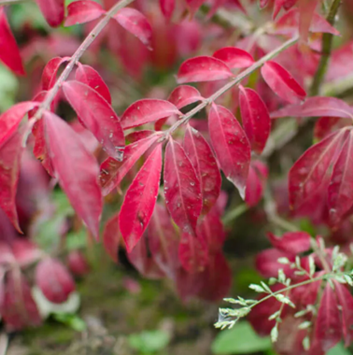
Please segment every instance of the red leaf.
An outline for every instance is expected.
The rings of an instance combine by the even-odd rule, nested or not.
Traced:
[[[18,216],[16,208],[16,195],[18,182],[19,178],[21,158],[23,150],[22,141],[24,127],[20,127],[18,131],[13,132],[12,136],[4,143],[0,147],[0,206],[6,214],[11,222],[20,233],[21,229],[19,225]]]
[[[65,3],[64,5],[65,0],[36,0],[40,8],[40,9],[49,25],[53,27],[55,27],[59,26],[62,22],[64,18]]]
[[[247,178],[249,169],[251,154],[250,145],[245,133],[237,120],[229,110],[221,106],[213,104],[210,110],[208,123],[211,141],[221,167],[226,176],[237,188],[242,198],[244,199]]]
[[[58,260],[50,257],[49,257],[39,263],[36,268],[35,273],[35,281],[37,285],[41,290],[46,298],[50,301],[54,303],[62,303],[66,301],[70,295],[75,289],[75,285],[74,281],[72,277],[65,266]]]
[[[150,46],[152,34],[152,29],[150,24],[147,19],[142,13],[135,9],[131,8],[122,8],[118,13],[114,15],[114,18],[122,27],[135,36],[144,44],[147,46]]]
[[[269,86],[278,96],[287,101],[291,103],[297,103],[302,101],[306,96],[306,92],[287,70],[277,63],[273,61],[267,61],[261,69],[261,73],[265,81]]]
[[[342,331],[337,301],[333,290],[328,282],[327,282],[326,286],[322,295],[316,321],[315,334],[318,340],[321,345],[322,350],[326,352],[340,341],[342,335]]]
[[[195,234],[197,220],[200,215],[202,208],[202,198],[200,184],[194,169],[190,161],[181,145],[172,139],[170,139],[166,148],[165,153],[164,178],[164,188],[167,207],[175,223],[179,226],[184,233]]]
[[[147,227],[150,220],[157,200],[162,166],[162,149],[160,143],[153,150],[131,184],[126,193],[126,195],[120,211],[119,220],[120,230],[128,251],[130,253],[142,236]]]
[[[259,4],[261,9],[265,8],[268,4],[269,2],[269,0],[259,0]]]
[[[216,160],[210,147],[204,137],[196,130],[189,125],[188,125],[185,133],[184,144],[184,149],[194,168],[200,184],[203,204],[202,214],[207,214],[208,212],[216,202],[220,193],[221,187],[221,177]]]
[[[100,170],[100,174],[99,178],[102,189],[103,195],[108,195],[112,190],[118,186],[127,173],[133,166],[137,161],[162,135],[157,133],[137,141],[126,146],[124,153],[123,161],[119,162],[112,158],[107,158],[101,165]]]
[[[134,143],[140,140],[148,137],[154,134],[156,132],[152,130],[139,130],[141,131],[136,131],[132,132],[125,137],[126,141],[130,143]]]
[[[202,276],[204,272],[195,273],[191,273],[187,272],[184,268],[180,267],[177,273],[175,282],[178,294],[182,301],[186,302],[193,297],[197,296],[203,284],[203,281],[200,276]]]
[[[175,8],[175,0],[159,0],[160,7],[163,14],[166,18],[169,21],[172,16],[173,13]]]
[[[145,277],[149,279],[160,279],[165,276],[163,272],[156,263],[152,257],[148,249],[147,242],[148,244],[147,238],[142,237],[130,253],[127,254],[128,259],[137,270]]]
[[[17,75],[25,75],[25,72],[19,50],[15,39],[12,33],[7,20],[5,13],[5,8],[0,6],[0,39],[1,37],[0,46],[0,60],[10,69]]]
[[[338,303],[341,307],[341,319],[344,339],[345,341],[345,346],[347,347],[352,344],[353,338],[353,327],[352,329],[353,321],[353,298],[349,290],[345,286],[334,280],[335,289],[337,298],[338,299]]]
[[[282,237],[278,237],[273,234],[269,232],[267,235],[271,243],[276,249],[293,254],[297,254],[310,250],[311,246],[310,242],[311,238],[309,234],[305,232],[290,232],[284,233]]]
[[[254,63],[254,59],[253,58],[249,53],[242,49],[235,47],[225,47],[216,51],[212,56],[224,62],[228,67],[232,69],[237,68],[246,68],[250,66]]]
[[[182,85],[173,90],[168,99],[171,103],[175,105],[178,109],[180,109],[195,102],[204,100],[200,93],[197,89],[191,86],[186,85]]]
[[[57,73],[61,65],[66,62],[71,58],[68,57],[56,57],[52,59],[46,64],[46,65],[43,71],[41,80],[42,82],[42,90],[47,90],[51,89],[54,85],[56,80]]]
[[[98,72],[90,66],[86,65],[82,65],[81,63],[78,63],[78,69],[76,70],[75,79],[80,82],[84,83],[93,89],[98,92],[110,105],[112,101],[108,86],[106,84]]]
[[[299,22],[299,29],[300,39],[306,42],[308,38],[310,25],[314,15],[315,10],[318,4],[318,0],[298,0],[298,7],[300,15]]]
[[[210,302],[214,302],[222,300],[223,298],[227,296],[231,286],[232,280],[232,272],[222,252],[218,251],[216,254],[210,255],[208,263],[203,273],[199,276],[202,280],[202,284],[200,289],[197,295],[202,299]]]
[[[290,203],[293,208],[298,208],[300,205],[305,203],[307,199],[323,186],[329,183],[332,173],[330,169],[335,160],[340,149],[346,134],[345,130],[341,130],[332,134],[317,144],[311,147],[298,159],[289,172],[289,180],[288,184],[289,188],[289,195]]]
[[[44,114],[45,124],[45,134],[50,156],[55,172],[60,184],[78,215],[84,221],[88,228],[98,241],[99,235],[99,224],[102,208],[102,198],[100,188],[97,181],[97,177],[99,172],[99,168],[95,159],[86,149],[79,136],[71,129],[69,125],[54,114],[47,112]]]
[[[201,239],[206,241],[210,252],[217,252],[221,250],[223,246],[225,239],[226,235],[220,215],[215,206],[215,207],[210,210],[208,214],[204,216],[197,226],[197,234]]]
[[[250,165],[249,172],[247,180],[246,187],[245,201],[248,206],[252,207],[257,205],[261,199],[263,194],[264,185],[266,181],[268,174],[268,169],[266,165],[259,161],[252,161]]]
[[[8,110],[3,113],[0,117],[0,146],[8,139],[10,138],[17,129],[19,125],[23,118],[26,114],[28,112],[39,105],[35,102],[25,102],[19,103],[13,106]]]
[[[119,216],[120,215],[116,214],[108,220],[105,227],[103,235],[103,244],[105,249],[108,254],[113,260],[113,261],[117,263],[118,261],[118,252],[120,241],[119,220]]]
[[[74,250],[69,253],[67,260],[68,266],[71,272],[76,276],[81,277],[89,273],[90,269],[86,259],[83,254],[79,251],[78,250]]]
[[[350,126],[352,122],[351,119],[344,119],[337,117],[321,117],[315,122],[314,131],[314,139],[315,141],[319,141],[323,139],[332,133],[338,130],[343,127]]]
[[[123,156],[123,151],[125,147],[125,140],[122,128],[119,122],[119,119],[112,108],[102,96],[90,87],[77,81],[68,81],[63,84],[63,90],[67,99],[76,112],[84,126],[91,131],[110,156],[118,160],[122,160]]]
[[[337,226],[349,211],[353,205],[353,173],[351,169],[353,168],[353,133],[351,130],[342,148],[341,152],[333,169],[332,177],[328,189],[328,204],[330,215],[330,221],[333,226]]]
[[[206,242],[202,238],[196,237],[190,233],[184,232],[181,237],[181,240],[179,246],[179,259],[183,268],[187,271],[191,273],[195,273],[203,271],[208,262],[208,252]]]
[[[179,84],[190,82],[217,81],[216,80],[228,79],[233,76],[233,75],[229,68],[225,63],[218,59],[212,57],[206,56],[202,56],[185,60],[181,65],[177,76],[177,80]]]
[[[67,16],[65,20],[64,26],[70,26],[85,23],[96,19],[103,15],[105,12],[101,5],[95,1],[85,0],[80,1],[75,1],[69,4],[67,8]]]
[[[155,99],[143,99],[137,101],[128,107],[124,113],[121,118],[121,124],[123,129],[127,129],[142,125],[148,123],[150,123],[162,118],[168,117],[174,114],[177,115],[182,115],[182,113],[171,103],[167,101]]]
[[[1,310],[1,315],[9,331],[20,330],[27,326],[39,326],[42,322],[37,306],[32,296],[30,287],[26,279],[22,274],[19,269],[14,269],[8,273],[6,279],[5,292],[3,306]]]
[[[282,269],[287,277],[291,277],[294,273],[293,269],[291,269],[289,265],[286,264],[284,265],[278,262],[278,259],[283,257],[287,258],[291,262],[295,262],[295,254],[289,253],[284,252],[277,249],[267,249],[257,254],[255,262],[257,271],[265,278],[276,277],[277,279],[279,269]]]
[[[248,88],[245,88],[240,85],[239,99],[240,103],[240,107],[244,129],[251,144],[252,148],[256,153],[261,154],[266,144],[268,137],[270,133],[271,125],[271,121],[266,105],[256,91]]]
[[[192,15],[200,8],[205,1],[206,0],[186,0],[187,4],[190,9]]]
[[[337,117],[353,119],[353,109],[347,104],[343,101],[339,99],[332,97],[321,97],[311,97],[307,99],[302,105],[300,104],[290,105],[272,113],[270,118],[275,118],[291,116],[298,117],[319,117],[323,116],[332,117]]]
[[[298,32],[299,24],[299,9],[295,8],[289,11],[283,15],[280,19],[278,19],[274,25],[274,33],[277,34],[289,35],[293,36]],[[313,17],[311,25],[309,30],[313,33],[330,33],[335,35],[339,35],[339,31],[337,30],[320,15],[315,13]]]
[[[165,207],[157,203],[155,207],[154,211],[147,230],[148,244],[152,255],[156,263],[162,271],[172,279],[174,279],[175,275],[180,264],[179,261],[178,254],[179,240],[180,238],[176,229],[172,223],[169,215]]]

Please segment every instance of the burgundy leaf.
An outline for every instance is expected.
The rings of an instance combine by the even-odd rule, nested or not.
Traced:
[[[187,271],[191,273],[195,273],[203,271],[208,262],[208,252],[206,242],[202,238],[196,237],[190,233],[184,232],[181,237],[179,248],[179,259],[183,268]]]
[[[66,301],[70,295],[75,289],[75,285],[74,281],[72,277],[65,266],[58,260],[50,257],[48,257],[40,262],[37,266],[35,272],[35,281],[37,285],[41,290],[46,298],[50,301],[54,303],[62,303]]]
[[[69,254],[67,260],[68,266],[71,272],[76,276],[81,277],[89,273],[90,269],[90,268],[85,257],[80,251],[76,250],[69,252]]]
[[[321,345],[322,350],[326,352],[340,341],[342,335],[342,331],[337,301],[333,290],[328,282],[327,283],[321,298],[320,305],[318,311],[316,322],[315,334],[318,340]]]
[[[189,125],[188,125],[185,133],[184,144],[184,149],[194,168],[200,184],[203,204],[202,213],[207,214],[208,212],[216,202],[220,193],[221,187],[221,177],[216,160],[210,147],[204,137],[196,130]]]
[[[2,6],[0,9],[0,39],[1,37],[0,46],[0,61],[2,62],[17,75],[25,75],[25,72],[19,50],[15,39],[12,33],[7,20],[5,12],[5,8]]]
[[[330,168],[337,157],[337,155],[345,137],[346,132],[342,130],[332,134],[317,144],[311,147],[298,159],[289,172],[289,180],[288,184],[289,188],[289,195],[290,203],[293,208],[297,208],[302,204],[304,204],[306,200],[323,186],[326,186],[331,178],[332,172]]]
[[[130,253],[142,236],[147,227],[152,215],[158,195],[162,165],[162,149],[159,143],[153,150],[131,184],[126,193],[126,195],[120,211],[119,220],[120,230],[128,251]]]
[[[126,254],[129,260],[136,269],[145,277],[149,279],[162,279],[165,275],[151,256],[151,254],[148,248],[148,243],[147,238],[143,237],[139,241],[130,253]]]
[[[207,56],[201,56],[185,60],[181,65],[177,76],[177,80],[179,84],[190,82],[217,81],[216,80],[228,79],[233,76],[233,75],[228,66],[223,62],[219,59]]]
[[[42,84],[42,90],[47,90],[51,89],[54,85],[56,80],[57,73],[61,65],[66,62],[71,58],[67,57],[55,57],[48,62],[43,70],[42,79],[41,78]]]
[[[182,267],[180,267],[177,273],[175,282],[178,294],[182,301],[186,302],[193,297],[197,296],[200,291],[204,281],[200,276],[203,276],[203,271],[196,273],[192,273],[188,272]]]
[[[20,233],[21,229],[19,225],[18,216],[16,206],[16,195],[19,178],[21,158],[23,150],[22,141],[24,127],[20,127],[17,131],[13,132],[12,136],[4,143],[0,147],[0,206],[6,214],[11,222]]]
[[[36,0],[46,20],[50,26],[55,27],[59,26],[62,22],[64,18],[65,2],[65,0]]]
[[[282,237],[278,237],[273,234],[269,232],[267,235],[271,243],[276,249],[286,252],[294,254],[298,254],[310,250],[311,246],[310,242],[311,238],[309,234],[305,232],[290,232],[284,233]]]
[[[330,184],[328,190],[328,203],[330,215],[330,221],[332,225],[337,226],[349,211],[353,204],[353,173],[351,170],[353,167],[353,133],[351,130],[343,146],[340,154],[334,167]]]
[[[83,83],[87,85],[93,89],[97,92],[110,104],[112,102],[110,93],[108,87],[101,77],[97,71],[90,66],[79,63],[76,71],[75,78],[76,80]]]
[[[177,115],[182,115],[182,113],[171,103],[167,101],[155,99],[143,99],[137,101],[128,107],[124,113],[121,118],[121,124],[123,129],[127,129],[142,125],[148,123],[150,123],[162,118],[168,117],[174,114]]]
[[[168,99],[171,103],[175,105],[178,109],[180,109],[195,102],[204,100],[200,93],[197,89],[191,86],[186,85],[182,85],[173,90]]]
[[[353,119],[353,111],[351,107],[343,101],[339,99],[332,97],[321,97],[311,97],[307,99],[302,105],[300,104],[290,105],[272,113],[270,118],[275,118],[291,116],[296,117],[322,117],[320,116],[335,117]]]
[[[225,47],[216,51],[212,56],[222,61],[227,64],[228,67],[232,69],[237,68],[246,68],[250,66],[254,63],[254,59],[253,58],[249,53],[242,49],[235,47]]]
[[[214,302],[222,300],[223,298],[227,296],[231,286],[232,280],[232,272],[222,252],[218,250],[218,252],[209,256],[209,260],[207,265],[205,269],[199,277],[202,279],[202,284],[200,289],[197,295],[202,299],[210,302]]]
[[[251,207],[256,206],[260,201],[262,197],[263,193],[264,185],[267,179],[268,175],[268,169],[266,165],[259,161],[252,161],[250,167],[246,185],[246,189],[245,200],[246,204]]]
[[[75,1],[70,3],[67,8],[67,16],[64,25],[66,26],[70,26],[74,25],[88,22],[96,19],[103,15],[105,12],[101,5],[95,1],[87,0],[83,0],[79,1]]]
[[[211,141],[221,167],[226,176],[237,188],[242,198],[244,199],[247,178],[249,169],[251,154],[250,145],[245,133],[237,120],[229,110],[221,106],[213,104],[210,110],[208,123]]]
[[[293,269],[291,269],[289,265],[286,264],[284,265],[278,262],[278,258],[287,258],[291,262],[295,262],[295,254],[291,253],[284,252],[277,249],[267,249],[257,254],[255,262],[257,271],[265,278],[276,277],[277,279],[279,269],[282,269],[287,277],[291,277],[294,273]]]
[[[141,131],[136,131],[132,132],[125,137],[126,141],[130,143],[134,143],[142,139],[149,137],[155,133],[155,131],[151,130],[139,130]]]
[[[353,298],[349,290],[345,286],[334,280],[335,289],[338,302],[341,308],[340,309],[343,334],[345,342],[345,346],[347,347],[352,344],[353,338]]]
[[[291,103],[297,103],[302,101],[306,96],[306,92],[300,85],[284,67],[273,61],[267,61],[261,69],[261,73],[264,79],[269,86],[278,96],[287,101]]]
[[[99,172],[99,168],[95,159],[86,149],[79,136],[71,129],[69,125],[54,114],[47,112],[44,114],[45,124],[45,135],[49,149],[50,156],[55,172],[60,184],[78,215],[85,223],[97,240],[99,237],[99,222],[102,210],[102,200],[101,191],[97,179]]]
[[[130,144],[126,146],[124,153],[124,158],[121,162],[109,157],[101,165],[100,170],[100,174],[99,178],[102,189],[103,195],[109,194],[113,189],[117,187],[128,172],[143,154],[161,137],[161,134],[154,134]]]
[[[68,81],[63,84],[63,90],[67,99],[76,112],[84,126],[91,131],[109,155],[115,159],[122,160],[125,146],[125,140],[122,128],[120,124],[119,119],[110,105],[101,95],[90,87],[78,81]]]
[[[186,0],[187,4],[190,9],[192,14],[194,14],[202,5],[205,1],[206,0]]]
[[[1,310],[1,315],[9,331],[13,331],[20,330],[27,326],[38,326],[43,322],[36,304],[32,296],[31,289],[26,279],[20,271],[19,269],[14,269],[6,275],[5,293],[4,297],[3,306]]]
[[[191,235],[195,233],[197,221],[202,209],[202,198],[200,184],[194,169],[190,161],[181,145],[172,139],[170,139],[166,148],[165,153],[164,178],[164,188],[167,207],[173,219],[183,232]]]
[[[168,21],[171,18],[175,8],[175,0],[159,0],[160,7],[163,14],[166,18]]]
[[[22,102],[17,104],[13,106],[2,114],[0,116],[0,146],[8,139],[13,135],[14,131],[16,131],[19,125],[23,118],[26,114],[28,112],[39,105],[35,102],[26,101],[28,102]]]
[[[244,129],[251,144],[252,148],[256,153],[261,154],[266,144],[268,137],[270,133],[271,125],[271,120],[267,108],[265,104],[257,92],[251,89],[240,86],[239,99],[243,125]]]
[[[173,279],[180,264],[178,256],[179,235],[176,229],[173,225],[170,217],[165,207],[157,203],[155,208],[147,230],[148,244],[152,255],[156,263],[164,273]]]
[[[223,246],[225,239],[226,235],[220,214],[217,210],[216,206],[210,210],[207,215],[206,214],[198,224],[197,229],[197,234],[201,239],[206,241],[209,251],[213,253],[221,250]]]
[[[299,15],[300,17],[299,11],[296,7],[287,12],[282,17],[278,19],[274,25],[274,33],[278,34],[289,35],[293,35],[298,32],[299,26]],[[339,31],[337,30],[319,14],[315,13],[312,20],[310,28],[310,32],[317,33],[330,33],[335,35],[339,35]]]
[[[119,219],[119,215],[115,213],[107,222],[104,230],[103,237],[103,244],[105,249],[108,254],[113,260],[113,261],[117,263],[118,261],[118,251],[120,242]]]
[[[135,36],[144,44],[147,46],[150,46],[152,34],[152,29],[150,24],[147,19],[142,13],[135,9],[131,8],[123,8],[113,17],[122,27]]]

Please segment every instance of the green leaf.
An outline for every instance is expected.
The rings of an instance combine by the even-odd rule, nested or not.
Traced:
[[[212,352],[215,354],[247,354],[266,350],[271,348],[271,342],[269,337],[264,338],[257,335],[249,323],[245,321],[241,321],[235,325],[232,329],[228,330],[221,331],[217,336],[212,345]]]
[[[156,352],[165,348],[168,344],[170,339],[169,335],[165,331],[159,330],[155,330],[153,331],[146,331],[136,334],[132,334],[128,337],[128,341],[131,348],[135,349],[143,353],[151,353]]]
[[[4,112],[13,105],[15,104],[16,94],[18,87],[18,80],[15,75],[1,64],[0,67],[0,112]]]
[[[328,351],[326,355],[352,355],[352,354],[348,349],[344,348],[344,347],[342,343],[340,343],[335,346],[335,347]]]
[[[68,326],[74,330],[77,331],[81,332],[85,330],[86,329],[86,325],[85,321],[81,319],[81,318],[74,314],[71,314],[59,313],[57,314],[53,314],[54,319]]]

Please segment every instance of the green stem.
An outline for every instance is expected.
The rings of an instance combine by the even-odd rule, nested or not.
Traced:
[[[225,225],[229,224],[229,223],[237,218],[244,213],[249,209],[248,205],[244,204],[240,204],[242,205],[239,205],[235,208],[230,211],[230,212],[226,214],[222,220]]]
[[[322,40],[322,54],[319,65],[315,74],[313,80],[310,90],[310,96],[315,96],[319,94],[321,84],[323,83],[327,69],[332,49],[333,34],[329,33],[324,33]],[[326,20],[332,25],[334,24],[336,15],[338,11],[339,7],[341,3],[341,0],[333,0]]]

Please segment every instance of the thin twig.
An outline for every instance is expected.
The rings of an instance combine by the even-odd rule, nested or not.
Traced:
[[[242,72],[234,79],[225,85],[217,91],[211,96],[203,101],[197,106],[186,114],[166,131],[165,136],[161,139],[167,139],[177,128],[186,123],[197,113],[213,102],[222,95],[234,86],[240,83],[244,79],[256,70],[260,68],[264,64],[275,57],[286,49],[297,43],[299,37],[294,37],[286,42],[276,49],[266,55],[256,62],[251,66]]]
[[[319,65],[315,74],[313,80],[310,90],[310,96],[315,96],[319,94],[321,84],[323,83],[327,69],[332,49],[333,34],[329,33],[324,33],[322,40],[322,54]],[[333,0],[326,20],[332,25],[334,24],[336,15],[341,4],[341,0]]]
[[[31,119],[24,135],[23,144],[25,146],[29,135],[34,125],[37,121],[41,119],[44,112],[49,109],[51,104],[55,98],[60,88],[64,81],[68,78],[74,67],[77,64],[84,53],[89,47],[109,22],[112,16],[114,16],[119,10],[133,2],[135,0],[121,0],[110,9],[93,29],[85,39],[76,51],[72,56],[67,65],[62,73],[59,77],[54,86],[48,92],[44,101],[40,104],[36,113],[32,119]]]

